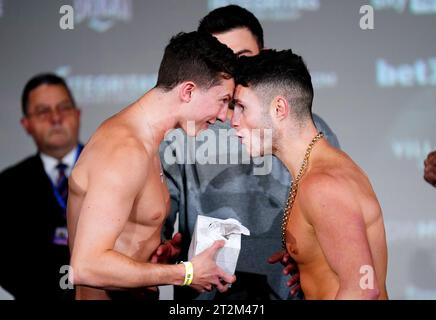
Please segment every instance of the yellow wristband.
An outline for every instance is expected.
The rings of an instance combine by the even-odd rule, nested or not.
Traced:
[[[183,283],[182,286],[188,286],[192,283],[193,277],[193,266],[191,262],[190,261],[184,262],[183,261],[180,263],[183,263],[185,267],[185,278]]]

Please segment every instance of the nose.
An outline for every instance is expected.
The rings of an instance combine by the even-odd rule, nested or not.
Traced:
[[[223,107],[222,107],[217,116],[217,120],[218,118],[221,122],[225,122],[227,119],[227,117],[228,105],[227,104]]]
[[[231,121],[231,126],[234,128],[239,128],[240,124],[240,119],[238,114],[239,113],[234,111],[232,114]]]
[[[51,113],[50,112],[51,117],[50,118],[52,123],[54,124],[61,123],[63,118],[61,112],[57,109],[53,109]]]

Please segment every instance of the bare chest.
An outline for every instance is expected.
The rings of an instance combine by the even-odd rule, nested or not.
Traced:
[[[299,265],[309,263],[316,259],[320,252],[320,248],[315,235],[313,227],[307,222],[299,208],[297,202],[289,216],[286,231],[286,247],[288,252],[291,256]]]
[[[161,227],[169,212],[170,206],[170,195],[163,176],[158,171],[150,174],[145,185],[140,193],[135,200],[129,220],[132,222],[149,227],[157,226]]]
[[[164,181],[163,182],[158,172],[150,176],[142,191],[137,197],[135,201],[128,221],[125,226],[116,243],[116,249],[121,252],[139,261],[148,261],[151,255],[161,242],[161,232],[163,224],[169,212],[170,206],[170,198],[168,190]]]

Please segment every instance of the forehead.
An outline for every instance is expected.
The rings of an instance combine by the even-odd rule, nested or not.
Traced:
[[[239,102],[244,103],[248,103],[259,102],[259,99],[256,93],[253,89],[249,87],[245,87],[241,85],[237,85],[235,89],[234,98],[236,100]]]
[[[232,95],[235,88],[235,83],[233,78],[229,79],[222,79],[220,83],[220,84],[214,86],[209,89],[208,91],[211,92],[218,94],[228,94]]]
[[[43,84],[33,89],[29,94],[29,104],[33,104],[44,103],[48,104],[52,103],[56,103],[60,102],[64,100],[70,100],[70,96],[69,96],[68,92],[64,86],[60,85]]]
[[[228,46],[234,53],[248,56],[252,55],[256,55],[261,51],[254,36],[249,29],[245,27],[240,28],[236,28],[225,32],[213,34],[220,42]]]

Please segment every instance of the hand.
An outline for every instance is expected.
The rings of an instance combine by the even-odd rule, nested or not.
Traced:
[[[424,179],[434,187],[436,187],[436,151],[434,151],[430,153],[429,154],[424,162]]]
[[[273,264],[280,262],[284,267],[283,274],[288,275],[293,272],[294,274],[287,282],[287,287],[291,288],[290,292],[292,296],[296,295],[299,290],[301,290],[301,286],[299,280],[300,280],[300,276],[296,262],[291,257],[286,251],[280,251],[275,253],[270,257],[268,259],[268,263]]]
[[[191,261],[193,265],[193,280],[191,286],[199,292],[211,291],[214,286],[221,292],[227,291],[231,283],[235,282],[236,278],[234,275],[229,275],[216,265],[215,260],[216,254],[225,244],[224,240],[214,241],[212,246],[193,258]]]
[[[166,241],[161,244],[154,252],[152,255],[151,260],[152,263],[173,263],[179,255],[181,251],[182,236],[181,233],[176,233],[172,240]]]

